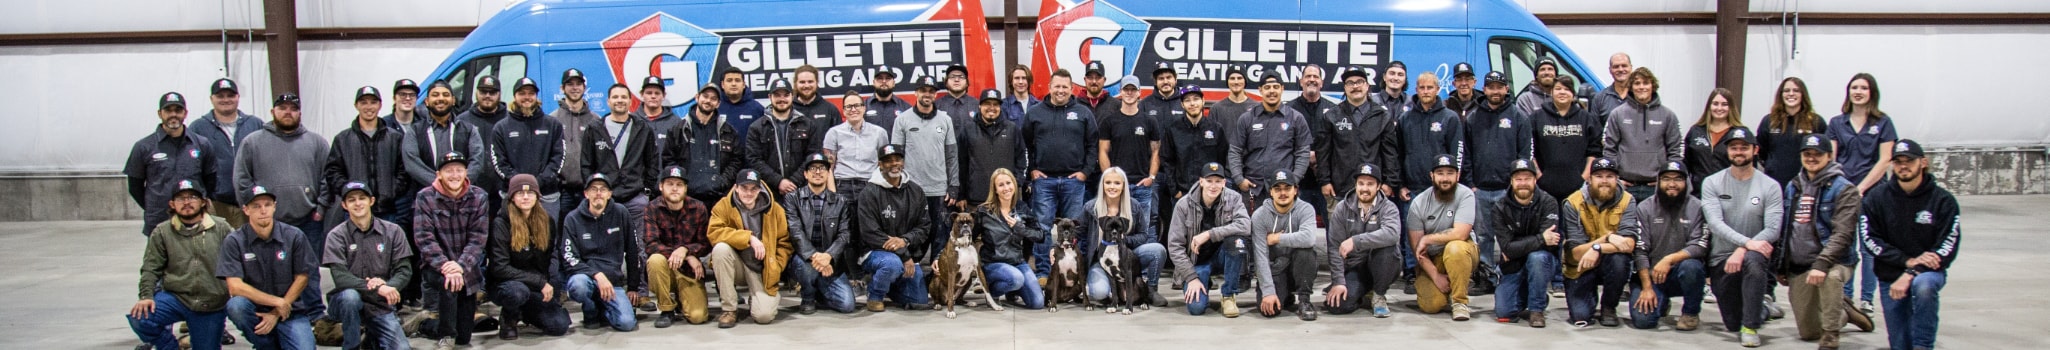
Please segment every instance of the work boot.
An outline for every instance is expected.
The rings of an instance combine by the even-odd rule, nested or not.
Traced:
[[[805,300],[799,305],[798,309],[798,313],[802,315],[812,315],[817,311],[817,307],[815,302],[809,300]]]
[[[1698,315],[1682,315],[1677,318],[1675,326],[1677,330],[1684,331],[1692,331],[1697,329],[1700,323],[1700,319]]]
[[[885,306],[882,301],[869,301],[866,305],[866,309],[870,312],[885,312]]]
[[[1620,321],[1615,310],[1611,309],[1612,310],[1604,310],[1600,311],[1599,322],[1603,327],[1616,327],[1620,326]]]
[[[1236,301],[1235,296],[1224,296],[1220,302],[1220,308],[1223,315],[1228,318],[1236,318],[1241,314]]]
[[[1530,311],[1527,316],[1529,319],[1529,326],[1533,328],[1545,328],[1546,324],[1545,313],[1542,311]]]
[[[1857,327],[1863,332],[1871,332],[1876,328],[1875,324],[1869,315],[1865,312],[1860,310],[1848,299],[1844,299],[1844,308],[1846,315],[1845,319],[1848,323]]]
[[[1840,334],[1836,332],[1825,332],[1819,342],[1818,349],[1821,350],[1838,350],[1840,346],[1839,338]]]
[[[1297,293],[1296,297],[1298,309],[1297,312],[1300,319],[1304,321],[1315,321],[1318,317],[1317,303],[1310,301],[1310,293]]]
[[[722,311],[722,313],[717,317],[718,327],[724,329],[732,328],[737,325],[738,316],[736,311]]]
[[[519,336],[516,325],[517,323],[510,318],[506,318],[509,320],[498,329],[497,339],[506,340],[506,341],[517,340]],[[366,342],[363,344],[370,344],[370,342]]]
[[[661,312],[653,323],[654,327],[659,328],[667,328],[673,324],[676,316],[675,312]]]

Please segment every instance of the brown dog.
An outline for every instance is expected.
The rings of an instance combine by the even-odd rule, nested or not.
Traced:
[[[933,306],[935,310],[945,310],[946,317],[951,319],[957,316],[954,307],[967,292],[979,282],[986,291],[988,282],[981,268],[979,257],[980,242],[974,231],[975,223],[972,215],[965,213],[954,214],[951,234],[932,267],[935,271],[929,286],[930,293],[935,295],[938,303]],[[984,294],[995,311],[1004,311],[1003,307],[996,303],[993,296],[986,292]]]
[[[1061,302],[1078,301],[1085,303],[1085,310],[1093,309],[1084,295],[1087,270],[1090,266],[1090,261],[1080,253],[1077,244],[1081,232],[1078,224],[1072,219],[1060,218],[1055,220],[1050,234],[1053,239],[1050,264],[1051,270],[1048,275],[1046,302],[1048,312],[1057,312]]]

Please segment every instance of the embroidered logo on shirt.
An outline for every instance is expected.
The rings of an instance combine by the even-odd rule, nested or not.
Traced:
[[[1263,131],[1265,126],[1265,124],[1252,124],[1251,129],[1253,131]]]
[[[281,261],[285,260],[287,256],[286,252],[282,251],[280,251],[275,254],[276,260]]]
[[[1078,115],[1074,112],[1068,112],[1066,115],[1066,119],[1069,120],[1078,120]]]
[[[1926,225],[1933,224],[1933,214],[1926,210],[1924,210],[1917,213],[1915,221],[1916,223]]]
[[[581,239],[585,240],[589,240],[592,239],[592,235],[589,233],[585,233],[581,234]]]
[[[541,129],[537,129],[532,132],[533,135],[548,135],[550,132],[547,130]]]
[[[884,209],[881,213],[884,218],[889,219],[896,219],[896,211],[894,210],[894,206],[889,206]]]
[[[383,243],[378,243],[376,246],[377,251],[382,252],[386,251],[385,250],[385,244]]]
[[[1504,129],[1508,129],[1512,128],[1512,123],[1511,119],[1507,118],[1500,119],[1499,127]]]
[[[350,251],[354,251],[358,249],[358,245],[356,244],[351,244],[348,246],[348,250]]]
[[[256,258],[254,253],[244,253],[243,256],[243,260],[246,261],[252,261]]]
[[[1204,138],[1207,139],[1214,139],[1215,137],[1214,132],[1212,131],[1205,131],[1204,134]]]
[[[1879,129],[1876,125],[1874,126],[1869,127],[1867,133],[1870,134],[1875,135],[1879,134]]]
[[[1704,137],[1698,137],[1693,140],[1693,143],[1698,146],[1702,146],[1705,147],[1709,146],[1709,140]]]
[[[519,137],[519,133],[516,131],[511,131],[507,133],[507,137]]]
[[[151,156],[153,161],[160,161],[169,159],[167,153],[156,153]]]
[[[754,116],[752,115],[746,114],[742,114],[741,116],[740,114],[740,119],[744,120],[748,120],[754,118]]]
[[[1145,131],[1144,127],[1136,127],[1133,135],[1142,136],[1146,135],[1146,131]]]
[[[1438,132],[1442,131],[1442,127],[1441,123],[1437,122],[1433,122],[1430,126],[1430,131],[1434,132]]]
[[[195,159],[200,157],[200,151],[196,149],[192,149],[194,150],[189,151],[189,154],[192,158],[196,158]]]
[[[1754,196],[1750,198],[1750,204],[1754,205],[1758,205],[1762,204],[1762,198]]]
[[[1285,122],[1280,124],[1280,127],[1282,131],[1287,131],[1289,128],[1289,124]]]

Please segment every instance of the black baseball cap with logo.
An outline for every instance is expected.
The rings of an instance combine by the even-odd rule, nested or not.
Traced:
[[[1802,136],[1801,146],[1800,151],[1814,150],[1826,154],[1833,152],[1833,145],[1831,140],[1821,134],[1807,134]]]
[[[585,184],[586,188],[589,188],[601,183],[605,185],[609,188],[611,187],[609,178],[605,174],[595,172],[587,177]]]
[[[1680,162],[1667,162],[1660,170],[1658,174],[1662,176],[1668,173],[1678,173],[1682,178],[1686,178],[1689,175],[1685,165]]]
[[[687,173],[682,166],[672,166],[665,167],[659,180],[665,180],[673,178],[682,180],[688,184],[689,180],[686,175]]]
[[[1001,103],[1004,97],[1001,91],[994,89],[986,89],[981,93],[979,103],[985,103],[995,101],[993,102]]]
[[[659,76],[647,76],[642,81],[640,88],[645,89],[651,87],[662,88],[666,88],[663,78]]]
[[[1722,144],[1728,144],[1729,142],[1740,141],[1750,145],[1758,145],[1755,133],[1750,128],[1743,126],[1733,126],[1726,130],[1726,134]]]
[[[1458,169],[1460,165],[1456,158],[1448,154],[1439,154],[1441,155],[1434,156],[1431,169],[1434,170],[1441,168],[1451,168]]]
[[[256,198],[269,197],[274,201],[276,200],[276,195],[263,186],[254,186],[249,190],[250,200],[252,203]]]
[[[448,165],[452,163],[460,163],[466,166],[470,165],[470,159],[461,153],[455,152],[450,152],[443,155],[437,165],[437,169]]]
[[[421,90],[419,86],[413,79],[399,79],[394,83],[393,90],[395,95],[402,94],[406,94],[405,90],[412,90],[415,95]]]
[[[822,153],[813,153],[807,157],[803,167],[809,167],[816,164],[822,164],[830,166],[833,164],[831,160]]]
[[[958,72],[962,73],[965,77],[968,73],[968,69],[962,65],[957,64],[955,65],[951,65],[943,72],[950,75],[953,73]]]
[[[190,179],[187,179],[178,181],[176,188],[173,193],[174,198],[178,195],[189,191],[202,199],[206,199],[206,190],[198,186],[198,182]]]
[[[360,102],[367,97],[368,98],[374,100],[382,100],[378,90],[371,86],[366,85],[357,89],[353,99]]]
[[[905,156],[905,151],[899,146],[892,144],[886,144],[878,148],[877,159],[880,160],[891,156],[895,156],[901,158]]]
[[[219,94],[223,92],[227,92],[239,94],[239,89],[237,84],[233,80],[226,78],[219,78],[210,85],[210,94]]]
[[[1491,71],[1484,76],[1484,85],[1501,84],[1506,85],[1510,83],[1510,81],[1506,75],[1498,71]]]
[[[533,89],[537,94],[539,90],[537,81],[527,77],[522,77],[516,81],[514,90],[517,92],[523,89]]]
[[[896,73],[887,66],[879,66],[872,76],[878,80],[887,79],[893,79],[897,77]],[[889,78],[884,78],[886,76]]]
[[[1379,174],[1379,170],[1370,164],[1362,164],[1353,174],[1354,178],[1356,179],[1361,176],[1371,177],[1379,181],[1381,177]]]
[[[559,81],[564,84],[567,84],[572,81],[583,82],[586,80],[585,76],[580,70],[573,68],[569,68],[563,72]]]
[[[1103,64],[1098,61],[1091,61],[1086,65],[1085,72],[1085,77],[1092,75],[1101,77],[1105,75],[1105,69]]]
[[[914,91],[923,90],[938,90],[938,86],[931,76],[922,76],[915,79],[913,83],[911,84]]]
[[[1297,186],[1299,182],[1299,176],[1293,175],[1289,171],[1284,170],[1276,172],[1269,182],[1269,188],[1276,187],[1280,185],[1288,185],[1292,187]]]
[[[479,79],[477,83],[476,90],[480,92],[500,92],[500,85],[497,78],[492,76],[484,76]]]
[[[1356,67],[1346,70],[1340,74],[1340,79],[1341,81],[1357,77],[1365,79],[1368,78],[1365,68]]]
[[[349,182],[343,186],[343,197],[345,197],[349,194],[355,192],[363,192],[366,196],[375,197],[375,194],[371,192],[367,184],[360,182]]]
[[[182,94],[175,92],[168,92],[159,97],[159,110],[166,110],[173,106],[175,106],[181,109],[186,108],[186,101]]]
[[[1263,75],[1259,81],[1258,86],[1263,86],[1267,84],[1283,84],[1281,78],[1275,73],[1270,72]]]
[[[788,92],[793,89],[789,80],[779,78],[770,83],[768,92],[772,94],[780,91],[783,92]]]
[[[301,106],[301,101],[299,96],[296,93],[288,92],[277,95],[272,106],[275,107],[281,106],[289,104],[296,108]]]
[[[1474,71],[1471,65],[1465,62],[1460,62],[1455,65],[1452,70],[1452,77],[1457,78],[1461,76],[1471,76],[1475,75]]]
[[[1915,159],[1926,158],[1924,147],[1919,142],[1909,139],[1901,139],[1896,142],[1893,155],[1897,158],[1905,156]]]
[[[1537,168],[1534,162],[1528,159],[1517,159],[1512,162],[1510,175],[1513,175],[1519,172],[1530,172],[1534,174],[1537,172]]]
[[[1203,178],[1212,177],[1229,178],[1228,174],[1224,171],[1222,166],[1218,163],[1212,162],[1204,164],[1201,172]]]
[[[1597,158],[1591,166],[1590,173],[1604,171],[1609,171],[1615,173],[1620,173],[1620,164],[1612,159],[1604,157],[1602,158]]]
[[[1170,66],[1162,62],[1158,67],[1151,71],[1150,77],[1158,78],[1162,74],[1167,74],[1171,75],[1175,74],[1174,69]]]

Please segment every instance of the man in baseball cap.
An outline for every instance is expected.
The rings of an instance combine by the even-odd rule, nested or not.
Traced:
[[[1085,69],[1083,91],[1075,96],[1080,103],[1095,111],[1113,110],[1118,108],[1115,103],[1111,103],[1109,107],[1105,106],[1109,99],[1110,91],[1106,88],[1107,77],[1101,62],[1090,61]]]
[[[1893,147],[1893,179],[1868,192],[1861,218],[1870,224],[1864,235],[1864,245],[1876,253],[1870,264],[1879,281],[1890,281],[1881,298],[1891,346],[1895,348],[1932,348],[1937,338],[1939,299],[1950,267],[1956,262],[1960,237],[1961,208],[1952,193],[1932,179],[1923,144],[1910,139],[1900,139]]]
[[[1388,289],[1401,275],[1402,263],[1398,254],[1407,254],[1397,247],[1396,241],[1404,235],[1399,227],[1402,217],[1396,203],[1382,196],[1381,178],[1383,169],[1373,164],[1362,164],[1350,172],[1354,190],[1351,196],[1338,198],[1329,220],[1328,242],[1337,242],[1329,246],[1326,258],[1332,270],[1332,284],[1324,291],[1326,298],[1322,301],[1330,314],[1349,314],[1369,305],[1374,316],[1378,318],[1388,317],[1391,313],[1386,297]]]
[[[1447,107],[1463,118],[1481,108],[1482,99],[1485,94],[1476,87],[1476,74],[1468,63],[1462,62],[1455,65],[1452,72],[1452,88],[1446,100]]]
[[[312,349],[316,346],[312,330],[312,319],[320,318],[325,307],[317,280],[320,253],[312,238],[298,228],[282,224],[272,218],[280,195],[261,185],[250,187],[243,195],[248,198],[242,208],[249,219],[249,224],[229,233],[221,240],[215,274],[224,281],[229,295],[224,308],[227,317],[255,347],[268,349],[285,348]],[[212,333],[200,329],[195,323],[194,333]]]
[[[965,131],[976,119],[979,102],[978,97],[971,89],[970,75],[965,66],[953,65],[947,68],[941,80],[944,94],[936,97],[935,105],[939,110],[943,111],[953,119],[952,123],[957,129]],[[820,138],[823,138],[823,132],[827,128],[817,127],[821,134]],[[815,145],[819,141],[814,139]]]
[[[1236,180],[1235,188],[1248,194],[1257,203],[1264,201],[1269,193],[1257,187],[1272,179],[1267,177],[1284,170],[1297,175],[1307,173],[1309,156],[1313,148],[1311,130],[1304,116],[1295,109],[1283,107],[1283,93],[1285,88],[1279,75],[1270,71],[1260,79],[1259,89],[1262,99],[1261,107],[1242,116],[1238,126],[1232,128],[1245,131],[1244,136],[1230,140],[1233,149],[1251,150],[1225,163],[1238,167],[1231,171],[1241,177]]]
[[[1407,220],[1413,255],[1417,260],[1416,288],[1419,308],[1428,315],[1449,310],[1454,321],[1464,321],[1470,318],[1471,311],[1468,302],[1472,272],[1478,262],[1477,250],[1470,238],[1476,210],[1474,195],[1471,189],[1460,184],[1461,164],[1453,154],[1441,154],[1430,158],[1429,178],[1432,185],[1414,197]]]
[[[901,100],[895,96],[895,88],[897,84],[897,75],[889,66],[880,66],[874,72],[871,84],[874,96],[867,101],[867,108],[864,121],[879,126],[884,130],[893,130],[895,117],[901,112],[912,109],[912,104]]]
[[[1253,246],[1256,257],[1265,256],[1269,259],[1253,259],[1260,285],[1260,313],[1266,317],[1275,317],[1284,309],[1291,309],[1302,321],[1315,321],[1318,316],[1317,302],[1310,299],[1312,288],[1319,264],[1325,261],[1324,257],[1316,255],[1316,244],[1296,244],[1283,242],[1315,242],[1314,223],[1317,219],[1314,211],[1297,198],[1301,176],[1287,171],[1277,171],[1271,178],[1267,187],[1270,199],[1252,212],[1250,227],[1259,228],[1251,232],[1257,242]]]
[[[1619,178],[1621,163],[1606,157],[1595,159],[1591,166],[1591,181],[1582,189],[1563,200],[1560,229],[1566,233],[1564,240],[1565,254],[1562,258],[1569,311],[1568,321],[1576,327],[1586,327],[1598,322],[1607,328],[1621,325],[1615,308],[1625,291],[1632,265],[1629,250],[1635,246],[1633,237],[1617,234],[1622,216],[1635,202],[1635,197],[1623,190]]]
[[[661,170],[658,201],[646,211],[645,223],[648,230],[645,253],[649,256],[646,262],[648,288],[659,312],[654,324],[655,328],[666,328],[680,319],[696,325],[709,320],[707,297],[702,281],[707,278],[704,261],[710,254],[711,245],[704,231],[708,224],[709,210],[706,204],[689,196],[690,186],[688,172],[684,167],[671,165]]]
[[[1747,347],[1756,347],[1763,343],[1757,332],[1768,316],[1762,307],[1774,281],[1772,254],[1782,233],[1784,213],[1783,187],[1775,180],[1761,173],[1757,163],[1756,135],[1750,128],[1732,127],[1726,132],[1725,141],[1731,166],[1703,179],[1701,196],[1708,205],[1704,210],[1714,238],[1709,240],[1710,254],[1706,265],[1726,329],[1737,333],[1740,342]]]
[[[219,349],[226,338],[223,309],[229,294],[222,280],[216,276],[218,250],[224,238],[232,229],[224,220],[207,215],[207,191],[198,180],[184,179],[174,181],[175,188],[165,203],[172,218],[149,230],[137,291],[138,300],[128,312],[130,329],[149,347],[164,349],[177,349],[181,340],[170,325],[183,321],[191,327],[190,339],[193,349]],[[199,264],[176,260],[182,257],[199,257]]]
[[[798,222],[791,222],[789,232],[796,244],[784,274],[799,284],[800,302],[798,310],[799,314],[812,314],[821,306],[843,314],[855,312],[855,299],[846,271],[854,266],[848,254],[854,250],[845,248],[853,240],[850,228],[853,223],[852,200],[836,192],[833,181],[833,161],[824,154],[815,153],[806,157],[803,166],[804,185],[787,196],[789,205],[785,207]]]
[[[1525,115],[1538,115],[1540,108],[1551,101],[1551,91],[1557,77],[1557,63],[1552,59],[1548,57],[1539,60],[1535,68],[1535,79],[1530,82],[1518,96],[1516,101],[1517,109]]]
[[[907,310],[925,310],[931,308],[924,277],[930,272],[929,267],[922,268],[919,263],[928,259],[930,220],[925,192],[919,185],[906,179],[904,173],[905,151],[898,145],[885,145],[878,148],[880,176],[870,179],[872,186],[856,196],[855,211],[862,231],[855,233],[867,251],[862,267],[869,276],[866,309],[871,312],[885,311],[885,298]]]
[[[123,173],[127,175],[131,199],[145,211],[142,233],[146,235],[171,216],[170,200],[179,183],[199,179],[206,188],[211,188],[217,179],[215,158],[210,155],[214,148],[212,140],[189,132],[184,121],[187,115],[185,98],[180,93],[170,92],[160,96],[156,116],[159,123],[153,132],[132,144]]]
[[[201,180],[219,185],[206,186],[210,192],[207,196],[211,202],[208,207],[211,215],[227,220],[230,225],[239,227],[247,222],[242,215],[237,197],[237,190],[234,186],[234,159],[239,152],[243,140],[264,128],[265,121],[239,109],[240,98],[237,82],[227,78],[213,80],[209,87],[208,105],[211,110],[198,115],[186,126],[186,130],[211,142],[210,148],[202,149],[213,161],[215,178]]]
[[[395,310],[400,298],[399,291],[406,288],[412,280],[414,259],[411,238],[397,223],[376,218],[371,209],[379,200],[368,183],[351,182],[344,185],[340,202],[346,213],[345,223],[332,228],[322,253],[322,264],[332,273],[335,287],[327,296],[333,315],[342,326],[342,348],[356,349],[366,335],[375,336],[374,342],[387,349],[407,348],[406,336]],[[369,332],[363,330],[367,324]]]
[[[1185,196],[1175,204],[1175,214],[1168,222],[1167,250],[1174,269],[1174,283],[1183,285],[1182,299],[1186,304],[1187,314],[1199,316],[1206,313],[1211,302],[1209,292],[1215,288],[1221,292],[1222,300],[1217,303],[1222,314],[1228,318],[1238,317],[1239,311],[1235,296],[1240,293],[1242,275],[1252,272],[1240,269],[1253,259],[1252,248],[1265,243],[1265,236],[1258,242],[1252,242],[1251,235],[1225,236],[1212,232],[1215,228],[1243,225],[1248,216],[1243,197],[1236,192],[1229,189],[1227,183],[1232,176],[1224,166],[1218,163],[1209,163],[1201,166],[1201,180],[1193,191],[1198,194]],[[1211,276],[1222,274],[1220,289]]]
[[[1874,328],[1871,320],[1845,300],[1846,295],[1830,291],[1841,291],[1856,272],[1849,263],[1856,261],[1856,249],[1851,245],[1858,233],[1858,219],[1864,195],[1843,172],[1833,150],[1833,141],[1824,134],[1807,134],[1800,137],[1800,160],[1802,171],[1785,185],[1787,201],[1783,210],[1787,219],[1778,248],[1785,252],[1779,256],[1785,264],[1778,271],[1782,280],[1805,282],[1790,284],[1792,311],[1800,335],[1818,336],[1819,348],[1840,348],[1838,335],[1847,321],[1868,331]]]
[[[1524,318],[1533,329],[1546,327],[1545,311],[1549,306],[1548,286],[1557,274],[1559,261],[1556,253],[1564,235],[1558,227],[1559,203],[1555,198],[1537,188],[1538,170],[1536,161],[1531,159],[1516,159],[1509,162],[1509,197],[1481,209],[1491,219],[1490,225],[1498,229],[1494,234],[1500,243],[1503,259],[1498,262],[1502,274],[1494,292],[1496,296],[1495,316],[1498,323],[1510,323]]]
[[[1708,253],[1707,247],[1696,244],[1705,241],[1701,208],[1702,202],[1689,194],[1690,177],[1686,166],[1680,162],[1668,162],[1658,171],[1658,194],[1632,206],[1625,215],[1625,220],[1634,222],[1638,230],[1634,236],[1640,248],[1633,251],[1634,262],[1633,273],[1639,276],[1630,293],[1631,328],[1654,329],[1659,326],[1659,320],[1674,310],[1670,298],[1680,296],[1679,314],[1674,323],[1676,330],[1688,331],[1697,330],[1705,280],[1704,259]],[[1646,218],[1664,218],[1665,225],[1646,225]]]

